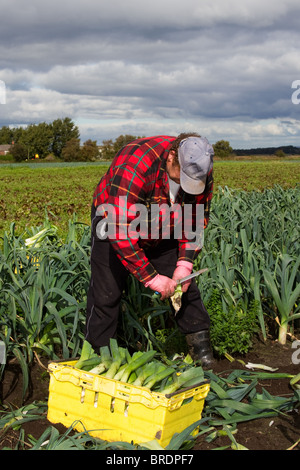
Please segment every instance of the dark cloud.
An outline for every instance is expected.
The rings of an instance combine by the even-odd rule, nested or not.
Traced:
[[[164,130],[171,132],[198,127],[204,128],[213,140],[223,137],[245,145],[252,134],[260,141],[264,132],[268,146],[273,138],[289,144],[299,138],[299,121],[300,106],[293,105],[291,83],[300,78],[299,47],[299,4],[294,0],[261,2],[257,0],[216,0],[209,2],[202,0],[153,0],[143,6],[139,0],[81,1],[70,0],[46,2],[38,0],[2,0],[0,43],[0,79],[5,81],[7,88],[7,104],[0,107],[0,124],[25,123],[51,120],[66,114],[79,123],[82,135],[98,139],[116,136],[123,132],[139,135]]]

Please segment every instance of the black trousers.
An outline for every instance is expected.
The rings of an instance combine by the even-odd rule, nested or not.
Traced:
[[[92,236],[91,263],[91,280],[88,294],[85,338],[90,342],[96,351],[102,346],[108,345],[110,338],[116,337],[121,297],[124,290],[129,273],[117,257],[114,250],[109,241],[99,240],[96,236]],[[205,329],[209,329],[210,323],[209,315],[203,303],[196,283],[193,279],[188,291],[182,295],[182,307],[175,317],[179,330],[184,334],[193,333]],[[176,240],[163,240],[158,248],[146,251],[149,260],[160,274],[171,277],[176,266],[178,247]]]

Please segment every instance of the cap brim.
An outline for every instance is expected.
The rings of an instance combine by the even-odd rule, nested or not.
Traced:
[[[206,179],[205,177],[205,181],[197,179],[196,181],[195,179],[188,177],[181,169],[180,171],[180,184],[182,188],[186,193],[194,195],[202,194],[204,192],[206,184]]]

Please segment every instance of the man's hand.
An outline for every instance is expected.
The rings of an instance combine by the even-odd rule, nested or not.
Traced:
[[[146,287],[149,287],[153,290],[160,293],[161,295],[161,299],[163,300],[170,297],[174,294],[175,290],[177,284],[176,281],[168,277],[158,274],[157,273],[156,277],[146,284]]]
[[[176,268],[174,271],[172,279],[176,281],[177,281],[191,274],[192,272],[193,267],[193,263],[192,263],[185,261],[178,261]],[[191,280],[183,282],[182,285],[182,292],[186,292],[191,284]]]

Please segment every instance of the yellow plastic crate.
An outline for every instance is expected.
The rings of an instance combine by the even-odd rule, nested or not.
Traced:
[[[48,409],[48,420],[53,423],[60,423],[67,427],[73,425],[77,431],[87,430],[91,435],[110,442],[116,441],[142,443],[156,439],[162,447],[167,446],[174,434],[182,431],[200,419],[206,397],[210,387],[207,380],[198,386],[170,395],[151,391],[145,387],[138,387],[74,368],[75,361],[68,362],[51,362],[48,366],[50,377]]]

